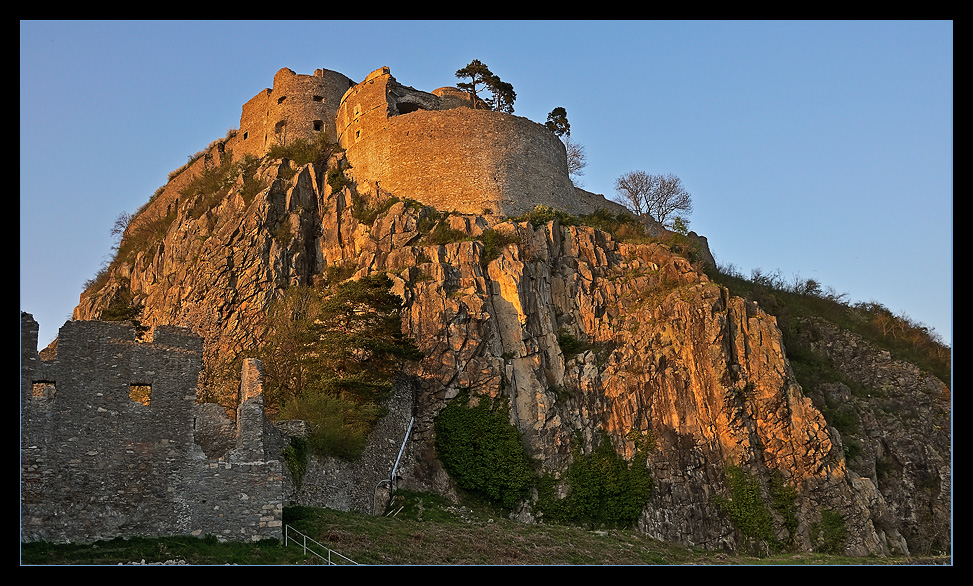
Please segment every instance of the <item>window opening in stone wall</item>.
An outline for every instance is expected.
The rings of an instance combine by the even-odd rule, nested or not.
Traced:
[[[281,104],[286,100],[286,96],[281,96],[277,101],[277,105]]]
[[[245,141],[248,137],[248,132],[244,132],[243,137],[243,138]]]
[[[321,120],[314,120],[312,124],[313,124],[313,130],[318,131],[319,131],[323,130],[324,126],[324,122]]]
[[[312,97],[313,101],[318,102],[322,102],[323,100],[323,96],[318,96],[316,95]]]
[[[151,395],[151,384],[138,384],[134,383],[130,385],[129,396],[132,401],[137,402],[148,407],[150,405]]]
[[[32,397],[34,398],[53,399],[55,395],[56,386],[54,381],[34,381],[32,384]]]

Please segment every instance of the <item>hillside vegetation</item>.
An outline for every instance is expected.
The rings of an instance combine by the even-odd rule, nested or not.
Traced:
[[[788,349],[788,356],[800,379],[802,374],[810,376],[813,370],[821,368],[822,364],[811,364],[798,334],[800,319],[812,317],[821,318],[858,335],[878,347],[889,351],[896,359],[913,364],[939,378],[947,387],[951,387],[951,349],[934,330],[903,314],[896,314],[877,301],[849,303],[844,295],[825,287],[815,280],[796,277],[789,283],[777,272],[771,273],[755,270],[749,278],[742,275],[732,266],[712,267],[708,272],[711,279],[728,288],[731,294],[755,301],[767,312],[777,317]]]

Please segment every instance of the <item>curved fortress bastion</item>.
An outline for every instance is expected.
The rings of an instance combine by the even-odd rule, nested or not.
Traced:
[[[336,122],[339,145],[344,148],[351,167],[349,174],[357,182],[359,191],[377,192],[416,200],[439,209],[466,213],[514,215],[526,212],[541,204],[576,213],[581,212],[576,191],[569,177],[565,148],[561,140],[544,126],[522,117],[485,110],[474,110],[467,95],[454,88],[443,88],[427,93],[400,85],[386,68],[381,68],[347,91],[338,107]]]

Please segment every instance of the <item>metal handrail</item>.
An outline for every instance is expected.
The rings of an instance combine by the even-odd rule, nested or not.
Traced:
[[[291,542],[298,544],[302,547],[305,555],[310,553],[324,561],[329,565],[361,565],[345,556],[327,547],[288,525],[285,525],[285,547]],[[326,556],[311,548],[312,544],[326,551]],[[302,538],[299,540],[291,537],[290,532],[298,534]]]
[[[380,480],[376,485],[373,491],[373,504],[372,509],[374,513],[377,508],[377,504],[378,488],[384,483],[388,483],[390,495],[394,488],[393,485],[397,469],[409,438],[413,427],[415,418],[412,417],[402,442],[392,470],[389,478]]]

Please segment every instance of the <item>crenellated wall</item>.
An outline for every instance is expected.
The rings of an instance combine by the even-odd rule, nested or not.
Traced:
[[[21,539],[26,541],[87,542],[121,536],[212,535],[229,540],[280,539],[284,475],[279,460],[268,458],[262,446],[265,427],[262,416],[262,396],[259,390],[242,393],[237,445],[222,458],[208,458],[194,440],[197,378],[201,367],[202,339],[187,329],[173,326],[156,326],[150,342],[137,342],[134,328],[120,323],[69,321],[59,331],[56,356],[46,361],[37,354],[37,324],[29,314],[21,313]],[[259,365],[248,364],[251,373]]]

